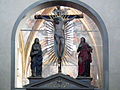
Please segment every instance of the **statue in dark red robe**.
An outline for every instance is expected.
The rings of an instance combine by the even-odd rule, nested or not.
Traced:
[[[90,77],[90,64],[92,61],[91,55],[92,51],[92,47],[88,45],[90,44],[86,43],[84,36],[83,38],[82,36],[81,41],[77,50],[78,54],[79,52],[78,57],[78,76],[81,76]]]

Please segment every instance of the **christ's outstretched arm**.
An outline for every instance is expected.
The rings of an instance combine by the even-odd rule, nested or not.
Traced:
[[[54,21],[51,19],[49,19],[43,16],[41,16],[41,18],[47,21],[52,22]]]
[[[74,16],[74,17],[67,19],[64,21],[66,23],[70,21],[71,21],[77,17],[78,16]]]

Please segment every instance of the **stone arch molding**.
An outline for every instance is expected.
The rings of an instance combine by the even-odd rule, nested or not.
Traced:
[[[20,22],[26,15],[31,14],[41,9],[50,7],[58,5],[71,7],[79,10],[88,15],[95,23],[98,27],[100,31],[103,43],[103,75],[104,79],[103,83],[104,87],[103,85],[103,90],[109,90],[109,43],[107,30],[103,21],[99,15],[97,14],[98,13],[86,4],[78,0],[41,0],[37,2],[35,2],[35,3],[31,5],[22,12],[16,21],[13,28],[11,38],[11,89],[14,90],[15,88],[15,40],[17,29],[18,26]]]

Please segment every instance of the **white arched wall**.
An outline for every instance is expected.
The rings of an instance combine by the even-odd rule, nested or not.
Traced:
[[[105,25],[100,17],[94,10],[84,3],[77,0],[72,1],[74,0],[41,0],[43,1],[39,1],[33,4],[23,11],[23,12],[18,18],[13,28],[12,36],[11,41],[11,67],[12,65],[11,70],[12,71],[11,74],[12,72],[11,78],[12,82],[11,87],[13,90],[15,87],[15,47],[16,31],[18,26],[20,22],[26,15],[26,14],[30,14],[35,12],[41,9],[49,7],[58,5],[71,7],[79,10],[88,15],[95,23],[98,27],[100,31],[102,37],[103,43],[103,66],[104,70],[103,68],[104,82],[104,90],[110,90],[108,89],[109,85],[108,87],[109,81],[109,72],[108,68],[110,67],[108,65],[109,61],[109,57],[108,59],[109,55],[108,42],[108,36],[107,31]]]

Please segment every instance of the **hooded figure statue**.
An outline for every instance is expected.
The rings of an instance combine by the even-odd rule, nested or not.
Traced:
[[[36,37],[32,46],[31,53],[30,51],[31,63],[31,69],[32,75],[33,77],[37,76],[41,76],[42,74],[42,59],[43,61],[42,53],[41,46],[39,42],[39,39],[37,38]]]

